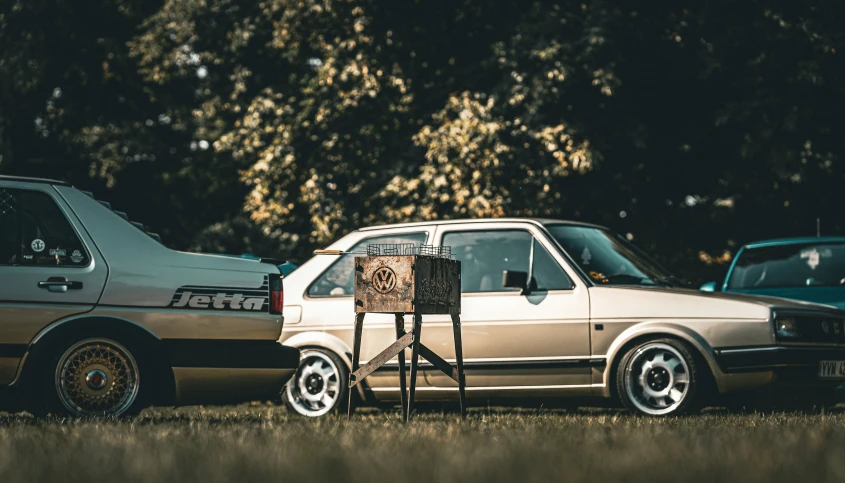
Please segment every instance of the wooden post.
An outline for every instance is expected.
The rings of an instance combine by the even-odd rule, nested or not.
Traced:
[[[404,349],[397,355],[398,359],[401,399],[400,398],[402,409],[403,421],[408,422],[407,391],[405,357],[405,351]],[[396,313],[395,318],[396,334],[397,340],[405,335],[404,326],[404,315],[400,313]]]
[[[349,376],[348,387],[348,406],[347,415],[350,420],[352,413],[353,389],[353,373],[358,370],[360,353],[363,323],[365,313],[356,313],[354,330],[352,370]]]
[[[465,397],[465,376],[463,366],[462,341],[460,315],[453,313],[451,316],[453,324],[454,339],[457,369],[458,375],[459,395],[462,419],[466,418],[467,411]]]
[[[413,413],[414,407],[416,383],[419,358],[421,331],[421,315],[417,313],[414,313],[414,326],[413,331],[414,339],[412,349],[412,354],[410,376],[410,383],[407,406],[407,410],[404,416],[406,422]]]

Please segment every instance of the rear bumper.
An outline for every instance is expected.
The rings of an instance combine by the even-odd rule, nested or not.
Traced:
[[[718,349],[714,351],[716,360],[723,373],[728,374],[736,374],[770,372],[775,376],[773,381],[833,385],[842,384],[845,380],[822,380],[818,378],[819,364],[822,361],[845,360],[845,347],[791,346],[763,346],[755,347]]]
[[[175,378],[175,405],[208,404],[229,404],[257,400],[278,398],[284,385],[296,371],[300,358],[300,349],[282,345],[275,341],[209,340],[164,340]]]

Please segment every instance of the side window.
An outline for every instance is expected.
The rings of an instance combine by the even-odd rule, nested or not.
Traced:
[[[0,265],[76,266],[81,267],[89,265],[90,259],[86,250],[62,212],[50,196],[42,192],[0,188]]]
[[[534,239],[534,252],[532,276],[533,274],[532,290],[567,290],[572,289],[573,285],[570,279],[552,256],[540,242]]]
[[[503,270],[533,272],[532,290],[549,290],[570,289],[572,285],[570,280],[545,248],[529,232],[522,230],[481,231],[453,232],[444,235],[442,244],[450,247],[456,258],[461,261],[462,276],[462,293],[514,291],[518,289],[504,288],[502,284]],[[534,251],[534,265],[530,267],[532,247]]]
[[[308,296],[349,296],[354,294],[354,254],[343,255],[317,278],[308,289]],[[366,253],[367,244],[386,244],[413,243],[417,245],[424,244],[427,237],[427,233],[412,233],[407,234],[370,237],[362,240],[347,251]]]
[[[498,292],[515,290],[517,289],[505,289],[502,284],[502,275],[504,270],[511,270],[528,272],[531,246],[533,238],[528,232],[521,230],[499,230],[495,231],[480,231],[452,232],[444,235],[442,245],[451,247],[452,252],[461,263],[462,292]]]

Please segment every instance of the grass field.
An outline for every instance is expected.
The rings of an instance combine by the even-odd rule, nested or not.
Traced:
[[[845,412],[836,409],[823,415],[794,413],[738,415],[714,412],[684,418],[648,419],[608,410],[556,411],[473,411],[464,423],[453,414],[422,413],[406,427],[400,423],[398,413],[375,412],[356,415],[350,423],[343,416],[307,421],[271,405],[245,405],[235,407],[146,410],[139,418],[126,422],[99,422],[64,420],[39,421],[27,416],[0,414],[0,482],[131,482],[328,481],[487,482],[584,480],[593,481],[732,481],[755,482],[804,481],[845,481]]]

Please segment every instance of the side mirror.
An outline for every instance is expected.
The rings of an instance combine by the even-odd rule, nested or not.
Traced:
[[[528,276],[527,272],[519,271],[503,270],[502,284],[504,288],[519,288],[524,295],[528,290]]]
[[[717,290],[717,283],[715,282],[708,282],[700,286],[700,291],[709,292],[716,292]]]

